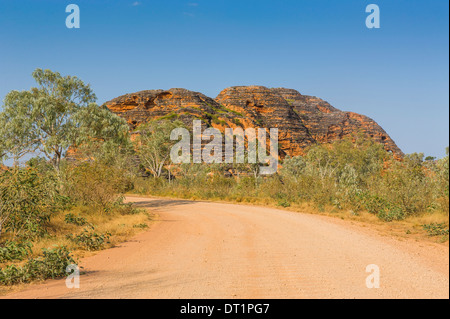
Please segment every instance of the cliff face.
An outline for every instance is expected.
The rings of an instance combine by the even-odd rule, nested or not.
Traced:
[[[283,97],[275,91],[261,86],[250,86],[246,87],[240,86],[228,88],[224,90],[216,97],[216,101],[227,108],[243,114],[247,118],[251,120],[253,127],[274,128],[278,128],[279,148],[283,155],[290,155],[292,156],[302,154],[304,149],[314,143],[315,141],[300,117]]]
[[[345,138],[345,137],[359,132],[379,143],[383,144],[386,150],[392,152],[395,156],[400,157],[404,155],[387,133],[373,120],[366,116],[351,112],[344,112],[337,109],[332,106],[327,102],[319,98],[300,94],[299,92],[289,89],[278,88],[272,90],[278,93],[288,102],[303,121],[308,129],[314,140],[320,143],[326,143]]]
[[[201,93],[191,91],[184,89],[175,88],[167,90],[152,90],[142,91],[118,97],[106,103],[106,105],[111,111],[125,119],[133,130],[140,125],[154,119],[162,119],[179,120],[189,127],[192,127],[192,120],[197,119],[202,121],[202,125],[207,126],[212,126],[218,128],[244,126],[243,122],[249,124],[242,115],[235,113],[230,110],[224,108],[213,99],[206,96]]]
[[[189,91],[184,89],[150,90],[127,94],[106,102],[106,106],[113,112],[126,119],[132,129],[153,119],[163,118],[172,120],[178,119],[191,128],[193,119],[198,119],[202,121],[203,126],[210,126],[223,130],[228,127],[240,127],[244,128],[253,127],[278,128],[279,133],[280,156],[288,155],[293,156],[302,155],[307,147],[317,143],[328,143],[359,132],[384,145],[385,149],[392,152],[399,157],[403,156],[402,152],[384,130],[373,120],[365,116],[350,112],[344,112],[335,108],[328,103],[318,98],[301,94],[297,91],[292,89],[278,88],[272,89],[261,86],[237,86],[225,89],[214,99],[207,97],[201,93]]]

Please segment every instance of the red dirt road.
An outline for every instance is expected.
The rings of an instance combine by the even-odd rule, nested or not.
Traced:
[[[449,298],[449,247],[427,243],[405,242],[377,235],[374,231],[335,219],[268,208],[218,203],[163,199],[133,198],[128,199],[157,213],[157,220],[149,230],[118,246],[82,260],[81,265],[87,273],[80,277],[80,289],[67,289],[64,280],[52,280],[39,284],[31,285],[22,291],[4,296],[8,298]],[[366,267],[370,264],[376,264],[380,270],[380,288],[366,288]]]

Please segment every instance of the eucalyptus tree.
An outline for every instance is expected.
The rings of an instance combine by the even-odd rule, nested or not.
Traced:
[[[0,114],[0,159],[12,158],[15,165],[21,157],[28,153],[33,152],[36,148],[36,143],[39,137],[32,131],[29,111],[28,113],[25,105],[32,102],[32,93],[27,91],[22,92],[12,91],[6,96],[4,110]]]
[[[73,116],[80,110],[96,100],[96,97],[89,85],[84,84],[81,80],[73,76],[62,76],[57,72],[53,72],[49,70],[36,69],[32,74],[38,86],[28,91],[12,91],[7,94],[4,102],[3,111],[0,116],[0,125],[2,132],[4,148],[12,155],[15,161],[19,160],[25,154],[38,151],[42,153],[51,161],[55,168],[59,169],[60,162],[66,151],[75,142],[78,131],[78,126]]]
[[[83,143],[94,142],[98,143],[113,140],[119,142],[127,137],[128,128],[125,121],[110,112],[104,107],[100,107],[95,104],[96,97],[90,86],[74,76],[61,76],[60,73],[48,70],[36,69],[32,75],[38,85],[27,91],[12,91],[8,93],[4,101],[3,110],[0,114],[0,157],[10,157],[16,162],[26,154],[38,152],[44,155],[59,172],[61,159],[65,156],[70,147],[77,146]]]
[[[106,164],[111,165],[115,165],[124,168],[130,165],[129,161],[134,152],[133,145],[130,140],[129,127],[126,121],[113,113],[105,105],[99,106],[94,103],[90,103],[87,107],[82,109],[74,116],[79,126],[77,137],[74,144],[82,157],[89,158],[94,158],[101,161]]]
[[[172,130],[179,127],[184,127],[183,123],[177,120],[172,122],[167,120],[155,120],[137,127],[138,136],[135,141],[135,148],[141,163],[144,167],[150,171],[152,175],[156,178],[161,176],[165,165],[170,164],[170,154],[172,146],[177,142],[171,140],[170,137]]]

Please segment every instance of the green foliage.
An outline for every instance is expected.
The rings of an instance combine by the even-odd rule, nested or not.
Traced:
[[[58,278],[66,275],[66,268],[68,265],[75,264],[75,261],[66,247],[63,246],[52,249],[43,249],[43,256],[28,260],[28,262],[23,266],[10,265],[3,269],[0,269],[0,285],[11,285],[21,283],[28,283],[35,280],[42,280],[52,278]]]
[[[139,224],[133,225],[133,228],[145,229],[149,227],[147,224],[141,223]]]
[[[279,206],[286,208],[291,206],[291,205],[288,200],[284,199],[280,199],[277,204]]]
[[[406,214],[405,213],[400,207],[394,206],[389,206],[377,213],[377,217],[387,222],[390,222],[396,220],[402,220],[406,218]]]
[[[432,172],[432,178],[434,183],[433,187],[435,200],[437,205],[440,209],[448,214],[449,212],[449,149],[447,146],[446,151],[446,157],[443,158],[432,164],[430,169]]]
[[[108,110],[105,106],[99,106],[95,104],[96,97],[89,86],[76,77],[70,76],[63,77],[57,72],[46,70],[36,69],[32,74],[39,87],[26,91],[12,91],[6,96],[2,112],[0,114],[0,158],[12,157],[16,164],[24,155],[38,151],[42,153],[56,169],[60,169],[61,160],[67,153],[70,147],[78,147],[78,151],[85,157],[98,157],[110,155],[111,151],[130,147],[128,127],[126,121]]]
[[[168,114],[159,118],[158,120],[172,120],[177,118],[180,116],[177,113],[173,112],[172,112]]]
[[[386,187],[402,208],[404,210],[409,214],[413,214],[421,211],[425,211],[428,205],[427,201],[432,195],[433,190],[431,180],[427,178],[423,163],[423,154],[415,154],[407,155],[403,162],[394,162],[391,169],[388,169],[384,177],[382,185],[386,185]],[[391,197],[393,201],[395,199]]]
[[[295,181],[298,181],[300,177],[301,177],[305,174],[306,170],[306,166],[307,164],[305,160],[302,156],[298,156],[291,158],[292,157],[287,157],[284,159],[282,167],[280,171],[280,175],[285,178],[291,178]]]
[[[80,133],[79,124],[74,118],[77,112],[95,100],[96,98],[89,85],[85,85],[78,77],[67,76],[63,77],[59,73],[48,70],[36,69],[32,75],[39,86],[27,91],[12,91],[5,96],[3,110],[0,114],[0,133],[2,137],[0,149],[4,150],[10,154],[16,162],[25,154],[40,151],[58,168],[61,160],[68,148],[73,145]]]
[[[281,207],[286,207],[307,202],[324,209],[328,206],[349,210],[356,216],[359,211],[366,210],[386,222],[402,220],[409,216],[424,213],[433,210],[448,212],[448,157],[435,161],[425,161],[423,154],[408,154],[401,160],[394,159],[392,155],[384,150],[382,145],[358,136],[327,145],[317,145],[310,148],[305,156],[287,157],[281,164],[279,174],[263,177],[258,174],[258,165],[245,164],[222,164],[218,165],[192,164],[183,164],[177,167],[175,179],[169,182],[165,179],[139,180],[135,181],[135,190],[141,193],[148,193],[188,198],[227,199],[241,201],[268,200]],[[234,177],[228,178],[224,176],[224,172],[231,172]]]
[[[329,146],[321,145],[312,147],[305,157],[285,158],[280,173],[287,186],[297,189],[303,198],[323,205],[331,204],[341,209],[345,208],[357,211],[365,209],[386,221],[399,220],[403,219],[407,216],[425,212],[432,208],[441,210],[448,213],[448,156],[438,161],[424,161],[423,154],[413,154],[407,155],[400,161],[394,159],[377,143],[357,137],[354,141],[344,140],[336,142]]]
[[[340,209],[347,208],[357,210],[362,209],[361,197],[367,186],[368,179],[372,176],[380,174],[384,161],[388,155],[379,144],[374,143],[359,136],[355,136],[354,140],[348,139],[336,142],[331,145],[318,145],[311,147],[305,156],[288,157],[283,161],[280,175],[289,188],[296,189],[303,200],[315,202],[320,205],[334,205]]]
[[[14,238],[18,237],[22,238],[35,239],[46,234],[46,226],[49,220],[51,213],[61,208],[61,201],[58,193],[56,181],[54,176],[41,174],[36,168],[27,167],[29,168],[16,168],[0,173],[0,237],[3,231],[9,231]]]
[[[74,118],[79,127],[77,131],[76,141],[73,144],[77,149],[78,156],[82,158],[94,158],[108,163],[117,162],[118,157],[132,153],[132,145],[129,136],[129,127],[126,121],[122,118],[113,113],[105,105],[99,106],[93,102],[88,105],[80,109],[74,116]]]
[[[28,270],[23,267],[18,266],[14,265],[10,265],[3,269],[0,269],[0,285],[12,285],[20,283],[26,283],[32,281],[32,276],[26,271]]]
[[[445,235],[449,235],[449,226],[444,223],[432,223],[430,224],[426,224],[422,225],[423,229],[427,232],[429,236],[436,236]]]
[[[172,130],[179,127],[184,127],[183,123],[179,121],[169,122],[171,121],[153,121],[145,125],[142,125],[138,128],[140,133],[135,142],[135,148],[141,163],[154,177],[160,177],[163,172],[164,165],[170,162],[170,155],[171,147],[177,142],[171,140],[170,137]]]
[[[237,111],[229,109],[224,107],[224,109],[228,112],[233,113],[233,114],[238,116],[242,118],[246,117],[244,116],[245,115]]]
[[[0,247],[0,262],[20,261],[30,255],[31,249],[30,241],[35,241],[59,229],[49,222],[54,213],[68,209],[75,205],[90,213],[133,214],[137,212],[135,208],[123,203],[122,194],[133,187],[133,180],[138,168],[134,146],[130,141],[129,128],[125,120],[110,112],[106,107],[95,104],[96,98],[90,87],[76,77],[64,76],[52,71],[38,69],[32,74],[38,86],[27,91],[12,91],[6,95],[0,114],[0,162],[11,157],[14,161],[14,168],[0,170],[0,240],[5,243]],[[53,250],[44,251],[43,257],[32,259],[22,266],[11,265],[0,271],[0,283],[8,284],[55,277],[64,273],[66,263],[72,260],[67,250],[63,247]],[[90,250],[96,250],[104,246],[110,235],[86,231],[79,235],[71,237],[73,241]],[[86,219],[68,212],[65,216],[65,222],[79,226],[90,226]],[[20,160],[27,154],[37,152],[44,157],[36,157],[28,160],[24,167]],[[74,162],[63,159],[68,153],[78,160]],[[3,236],[9,240],[4,242]]]
[[[32,259],[27,263],[28,272],[33,274],[34,277],[38,279],[57,278],[65,275],[66,267],[71,264],[75,264],[75,260],[71,257],[70,252],[66,247],[62,246],[51,249],[43,249],[43,256],[38,258]]]
[[[381,145],[372,141],[359,136],[355,136],[355,141],[349,138],[335,142],[331,146],[325,145],[320,145],[314,146],[308,150],[305,159],[308,164],[307,173],[312,175],[316,175],[321,178],[332,177],[338,182],[349,167],[352,167],[356,176],[355,182],[359,184],[363,183],[365,178],[369,176],[380,172],[387,154]]]
[[[286,101],[287,101],[289,105],[294,105],[292,104],[296,101],[293,99],[286,99]]]
[[[88,224],[86,218],[78,216],[72,213],[69,213],[65,215],[65,222],[68,224],[72,224],[78,226],[83,226]]]
[[[363,196],[363,199],[364,205],[368,212],[376,215],[385,211],[385,210],[389,204],[385,199],[380,197],[376,195],[365,194],[365,196]]]
[[[287,194],[283,192],[276,192],[273,196],[273,197],[277,202],[277,206],[278,206],[286,208],[291,206],[289,199]]]
[[[75,243],[80,246],[80,247],[89,251],[94,251],[103,249],[105,244],[108,243],[108,240],[111,235],[110,233],[101,234],[91,231],[85,229],[81,234],[77,235],[70,235],[72,234],[67,235],[67,238]]]
[[[121,194],[132,188],[132,182],[126,170],[115,166],[111,166],[98,161],[81,163],[67,168],[67,173],[65,191],[77,204],[88,206],[103,212],[109,212],[119,198]]]
[[[124,197],[120,196],[115,202],[113,205],[112,209],[116,212],[122,215],[132,215],[139,214],[142,210],[137,208],[132,204],[134,203],[124,203]]]
[[[29,242],[22,242],[6,241],[0,248],[0,263],[12,261],[20,261],[26,258],[32,251],[32,244]]]

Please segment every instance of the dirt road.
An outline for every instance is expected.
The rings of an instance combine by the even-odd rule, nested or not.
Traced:
[[[378,235],[373,231],[335,219],[268,208],[227,204],[164,199],[130,198],[141,207],[147,207],[157,214],[157,220],[149,230],[118,246],[81,260],[87,274],[81,276],[80,289],[67,289],[64,280],[54,280],[32,286],[21,292],[4,296],[8,298],[449,298],[449,248],[438,245],[403,242]],[[366,272],[366,267],[370,264],[378,265],[380,272],[380,288],[367,288],[366,279],[371,273]]]

